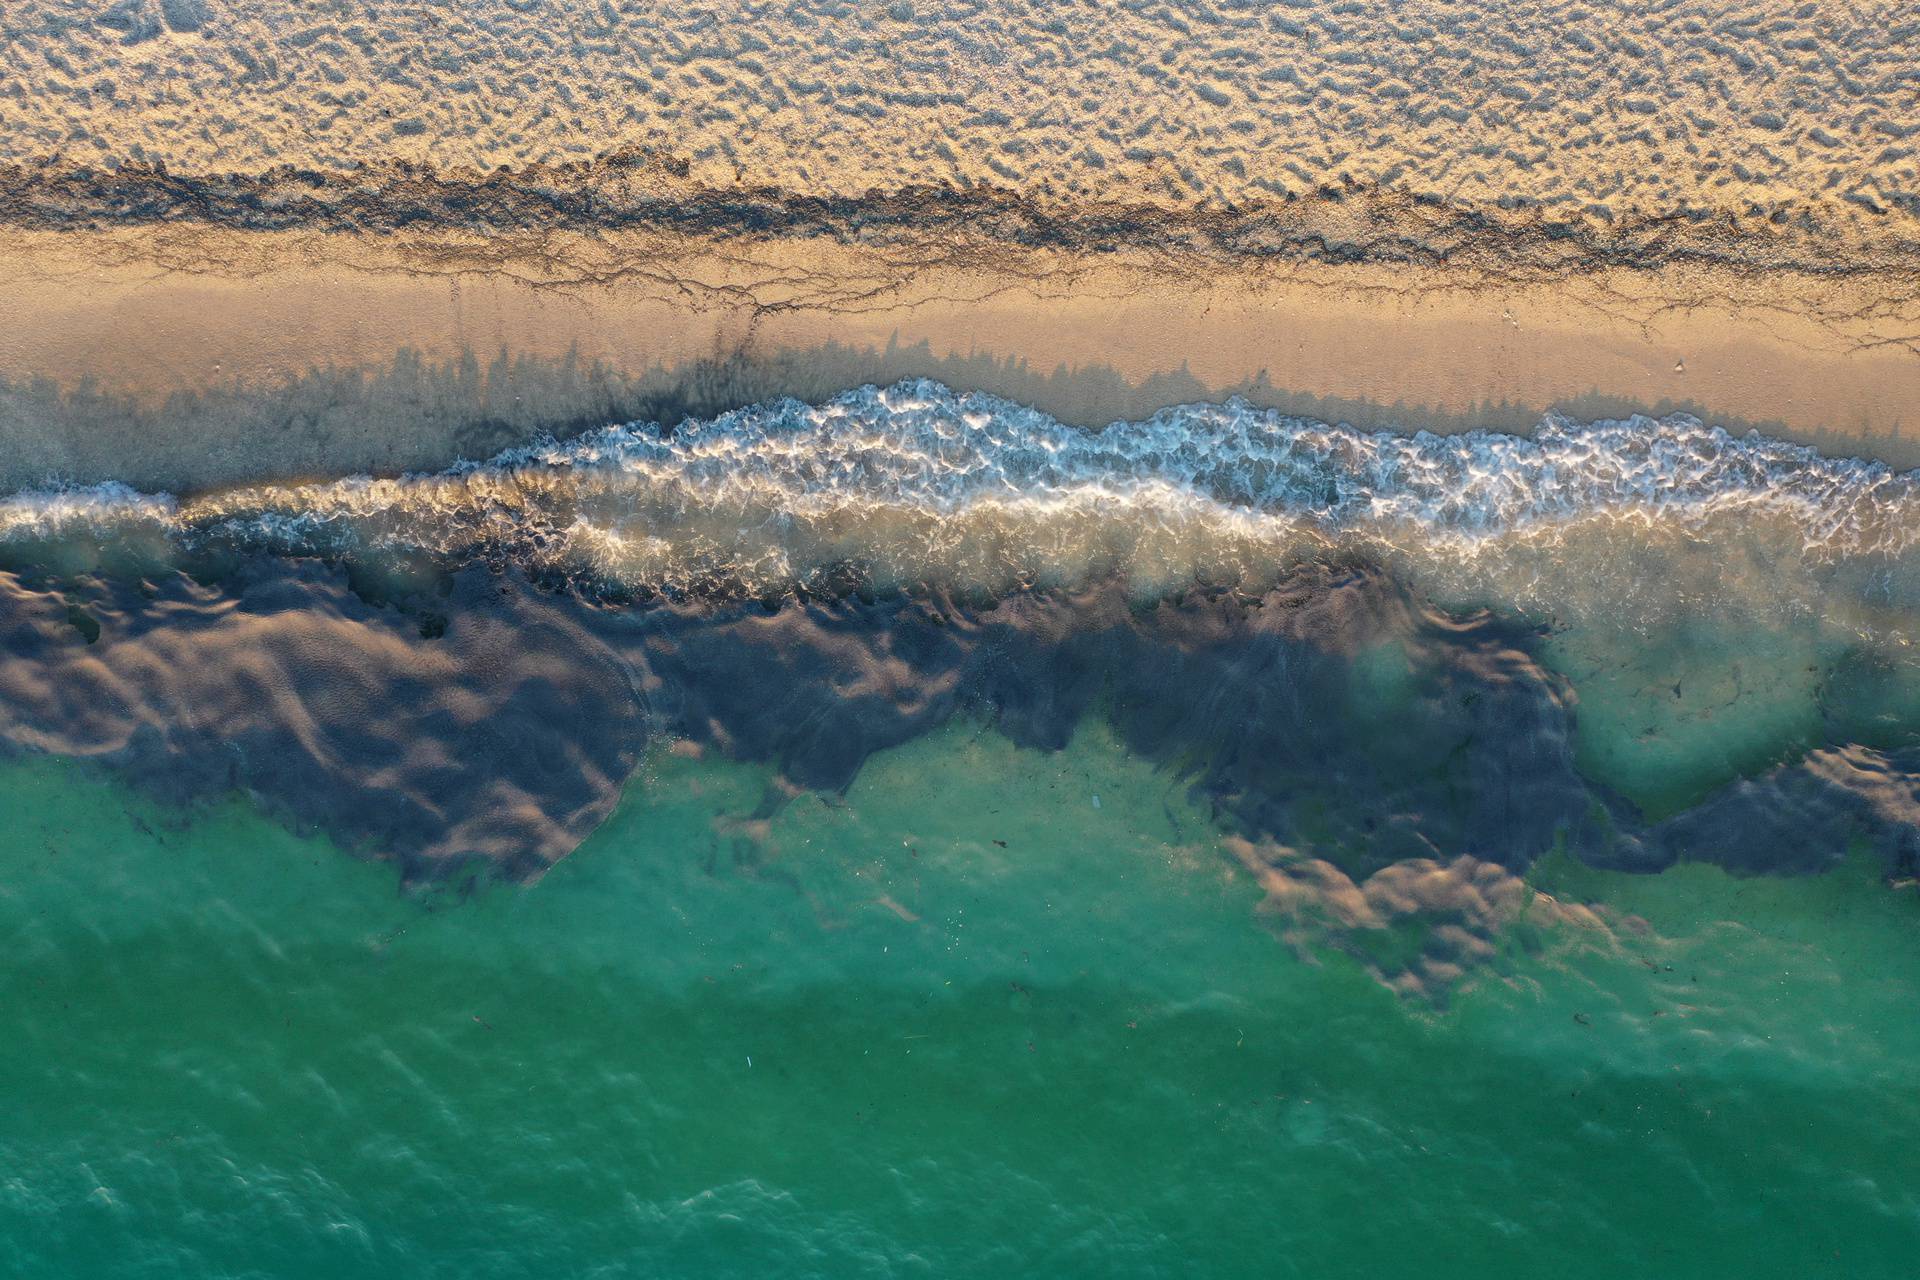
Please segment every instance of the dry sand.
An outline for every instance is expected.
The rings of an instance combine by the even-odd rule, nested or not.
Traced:
[[[678,418],[784,392],[818,398],[853,384],[922,374],[996,391],[1086,424],[1231,392],[1308,415],[1374,425],[1524,427],[1552,408],[1583,417],[1678,408],[1912,466],[1920,402],[1920,23],[1898,5],[1716,0],[1477,5],[1350,0],[1082,3],[646,4],[629,1],[16,0],[0,9],[0,450],[0,485],[111,477],[184,489],[266,476],[426,467],[615,418]]]

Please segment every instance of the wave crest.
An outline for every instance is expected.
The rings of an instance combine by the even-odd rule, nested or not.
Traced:
[[[431,558],[454,567],[483,560],[631,589],[775,591],[848,576],[878,587],[1059,585],[1118,573],[1148,594],[1197,580],[1261,586],[1303,559],[1348,550],[1389,561],[1439,596],[1571,615],[1667,602],[1813,608],[1835,591],[1868,607],[1902,607],[1914,600],[1913,555],[1920,525],[1915,476],[1753,435],[1739,438],[1687,416],[1578,423],[1551,416],[1530,436],[1372,432],[1294,418],[1234,401],[1173,407],[1145,419],[1086,432],[1009,401],[922,381],[855,389],[819,406],[780,401],[670,428],[629,423],[428,474],[245,488],[182,501],[114,486],[20,494],[0,503],[0,542],[95,541],[186,549],[226,548],[334,556]]]

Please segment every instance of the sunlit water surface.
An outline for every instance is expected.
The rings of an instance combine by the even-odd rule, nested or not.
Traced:
[[[0,768],[0,931],[8,955],[0,1010],[0,1252],[23,1277],[1104,1276],[1907,1276],[1920,1256],[1920,897],[1859,857],[1822,877],[1738,879],[1692,864],[1649,878],[1593,872],[1555,855],[1528,878],[1538,905],[1502,921],[1489,953],[1429,998],[1396,995],[1373,976],[1433,922],[1345,930],[1278,914],[1183,782],[1129,757],[1094,723],[1063,753],[1026,752],[971,724],[960,724],[871,760],[845,797],[772,792],[769,771],[658,748],[611,821],[537,884],[402,894],[392,870],[288,833],[241,800],[184,818],[72,764],[36,759]]]

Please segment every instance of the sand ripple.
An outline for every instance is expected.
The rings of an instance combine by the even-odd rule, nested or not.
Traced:
[[[1829,206],[1869,215],[1915,207],[1920,28],[1900,5],[1816,3],[1787,8],[1757,0],[1424,7],[1387,3],[939,3],[665,4],[602,0],[492,0],[452,7],[416,0],[337,12],[287,0],[29,0],[9,7],[0,31],[0,67],[10,97],[0,156],[152,161],[199,170],[255,170],[280,162],[332,168],[394,158],[486,168],[589,157],[627,144],[686,156],[701,182],[768,182],[797,192],[849,194],[919,182],[1001,186],[1068,199],[1121,191],[1168,203],[1238,203],[1358,183],[1489,206],[1517,200],[1612,217],[1628,212]]]

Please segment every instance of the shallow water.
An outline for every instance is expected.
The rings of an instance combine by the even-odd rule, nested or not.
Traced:
[[[1916,1180],[1920,897],[1857,858],[1818,878],[1736,878],[1698,864],[1632,877],[1549,857],[1529,872],[1522,908],[1489,917],[1481,959],[1422,996],[1395,995],[1376,974],[1456,916],[1420,910],[1376,926],[1281,908],[1183,781],[1127,754],[1098,722],[1051,754],[961,721],[869,760],[845,796],[790,792],[769,769],[657,745],[604,826],[536,883],[400,892],[394,871],[285,832],[238,799],[182,815],[69,762],[20,760],[0,769],[0,926],[11,960],[0,1016],[0,1230],[19,1276],[1098,1275],[1385,1275],[1571,1275],[1907,1276],[1920,1234]]]
[[[1920,887],[1920,478],[1677,419],[1543,426],[1533,437],[1375,435],[1219,404],[1079,433],[1018,405],[918,382],[663,428],[631,424],[439,474],[172,498],[106,486],[0,500],[0,1047],[0,1272],[26,1276],[1163,1275],[1434,1275],[1907,1276],[1920,1245],[1920,1095]]]
[[[336,479],[177,498],[113,486],[21,493],[0,501],[0,747],[101,759],[160,795],[199,799],[239,788],[340,843],[436,877],[474,857],[526,876],[569,854],[611,809],[646,739],[663,732],[780,768],[796,785],[842,789],[872,753],[975,713],[1026,746],[1054,746],[1103,713],[1133,750],[1195,774],[1249,836],[1312,849],[1351,868],[1463,853],[1521,870],[1558,841],[1589,863],[1652,869],[1689,857],[1747,870],[1818,869],[1863,837],[1896,869],[1920,855],[1920,477],[1686,419],[1542,423],[1534,434],[1394,435],[1289,418],[1233,400],[1079,432],[1025,406],[924,381],[853,389],[817,407],[785,400],[681,425],[623,424],[425,476]]]

